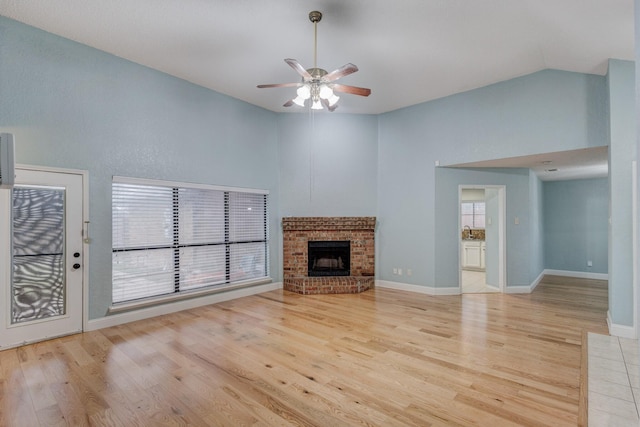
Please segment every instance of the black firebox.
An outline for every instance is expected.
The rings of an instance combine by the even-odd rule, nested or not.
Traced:
[[[308,277],[329,276],[350,276],[350,241],[308,241]]]

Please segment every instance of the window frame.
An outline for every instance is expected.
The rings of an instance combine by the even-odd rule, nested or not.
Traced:
[[[484,229],[486,226],[486,201],[473,201],[462,201],[460,205],[460,215],[461,229],[468,225],[472,229]],[[464,205],[471,205],[471,213],[464,213]],[[484,213],[480,214],[477,211],[476,205],[483,205],[483,209]],[[471,225],[465,224],[464,217],[471,217]],[[476,219],[482,216],[482,225],[479,225]]]
[[[164,189],[171,189],[172,195],[171,211],[173,214],[169,220],[174,230],[174,236],[170,245],[173,255],[173,272],[174,288],[172,292],[126,299],[116,299],[114,265],[112,260],[112,300],[109,312],[118,312],[141,306],[153,305],[169,301],[226,291],[237,288],[253,286],[260,284],[271,283],[269,262],[270,258],[269,201],[269,190],[255,189],[191,183],[113,176],[111,188],[112,200],[112,218],[115,218],[115,202],[113,198],[117,185],[126,185],[151,187],[160,187]],[[224,241],[203,245],[199,243],[187,244],[181,242],[176,232],[180,227],[181,219],[178,195],[182,189],[223,192],[224,206],[219,207],[224,210]],[[225,272],[223,281],[196,287],[189,287],[189,282],[181,277],[184,271],[180,269],[180,250],[187,247],[212,246],[224,246]],[[259,197],[263,195],[262,228],[258,230],[262,235],[260,239],[243,240],[231,241],[229,232],[231,221],[238,221],[238,217],[232,215],[229,201],[232,194],[236,197],[240,197],[243,193]],[[263,256],[262,275],[242,280],[233,280],[231,270],[239,260],[231,259],[231,248],[237,248],[256,243],[263,244],[265,249],[258,249],[259,256]],[[167,249],[163,247],[145,246],[115,247],[115,220],[112,224],[112,242],[111,247],[112,257],[119,253],[130,251]],[[188,288],[181,290],[181,285]],[[249,225],[255,226],[255,216],[254,223]]]

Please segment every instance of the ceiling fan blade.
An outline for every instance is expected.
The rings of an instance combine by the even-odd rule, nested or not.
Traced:
[[[294,104],[293,100],[290,100],[288,101],[284,104],[282,105],[285,107],[289,107],[293,105],[294,105]]]
[[[331,82],[348,75],[358,71],[358,67],[352,63],[348,63],[324,76],[323,80]]]
[[[285,62],[290,65],[293,69],[305,79],[305,81],[308,80],[312,79],[312,77],[309,73],[297,60],[288,58],[289,59],[285,59]]]
[[[295,87],[300,85],[300,83],[283,83],[281,84],[263,84],[256,86],[259,88],[269,88],[288,87]]]
[[[352,86],[339,84],[332,84],[332,87],[335,92],[340,92],[345,93],[362,96],[369,96],[371,93],[371,89]]]

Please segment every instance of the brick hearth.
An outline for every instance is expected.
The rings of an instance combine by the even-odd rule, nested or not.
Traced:
[[[303,294],[356,293],[365,291],[373,287],[375,282],[375,217],[288,217],[282,219],[283,235],[283,289]],[[308,241],[347,241],[351,241],[350,269],[351,276],[308,277]]]

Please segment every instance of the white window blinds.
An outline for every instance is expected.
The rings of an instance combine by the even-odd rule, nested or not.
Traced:
[[[249,190],[177,183],[169,183],[113,177],[112,190],[113,240],[112,250],[113,280],[113,303],[123,302],[209,287],[222,287],[244,281],[268,277],[268,192],[259,190]]]

